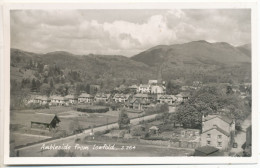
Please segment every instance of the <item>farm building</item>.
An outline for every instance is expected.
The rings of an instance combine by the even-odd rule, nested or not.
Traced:
[[[31,124],[31,128],[42,129],[50,129],[48,130],[54,129],[58,126],[59,122],[61,122],[57,115],[38,114],[34,116],[34,119],[32,119]]]

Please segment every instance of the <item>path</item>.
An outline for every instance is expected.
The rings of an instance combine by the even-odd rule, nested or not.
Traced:
[[[243,122],[241,125],[242,129],[243,130],[239,132],[235,137],[235,141],[237,144],[237,148],[232,148],[230,151],[230,152],[235,153],[239,153],[243,152],[242,146],[246,141],[246,130],[251,124],[251,115],[249,115]]]

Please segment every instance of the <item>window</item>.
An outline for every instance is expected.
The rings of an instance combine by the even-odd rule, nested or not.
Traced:
[[[222,147],[222,142],[218,142],[218,147]]]
[[[211,143],[211,141],[207,141],[207,144],[210,145]]]
[[[207,138],[211,138],[211,134],[207,134]]]
[[[222,135],[218,135],[218,139],[222,139]]]

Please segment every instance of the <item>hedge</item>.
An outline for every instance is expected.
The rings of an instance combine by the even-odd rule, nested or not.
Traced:
[[[77,108],[77,111],[81,112],[94,113],[104,113],[109,111],[109,108],[107,107],[97,107],[99,108],[95,107],[86,107],[82,108]]]

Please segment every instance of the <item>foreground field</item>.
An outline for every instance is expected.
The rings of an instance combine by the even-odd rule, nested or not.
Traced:
[[[36,114],[42,114],[46,115],[55,114],[59,117],[61,121],[59,124],[59,130],[65,130],[67,134],[70,134],[73,130],[73,125],[78,124],[80,128],[85,129],[97,126],[104,125],[111,123],[117,122],[119,113],[119,111],[109,111],[105,113],[87,113],[79,112],[74,110],[73,107],[65,107],[61,106],[57,107],[50,107],[50,109],[25,110],[17,110],[11,111],[10,119],[10,123],[17,129],[12,129],[11,132],[15,132],[18,133],[10,138],[15,139],[15,145],[23,145],[27,143],[33,142],[37,142],[37,140],[42,140],[42,138],[38,139],[32,136],[28,137],[30,135],[24,135],[27,131],[25,130],[30,130],[30,126],[31,122],[34,118],[35,113]],[[140,114],[130,113],[129,113],[129,118],[135,118],[141,115]],[[35,137],[39,137],[38,135]]]

